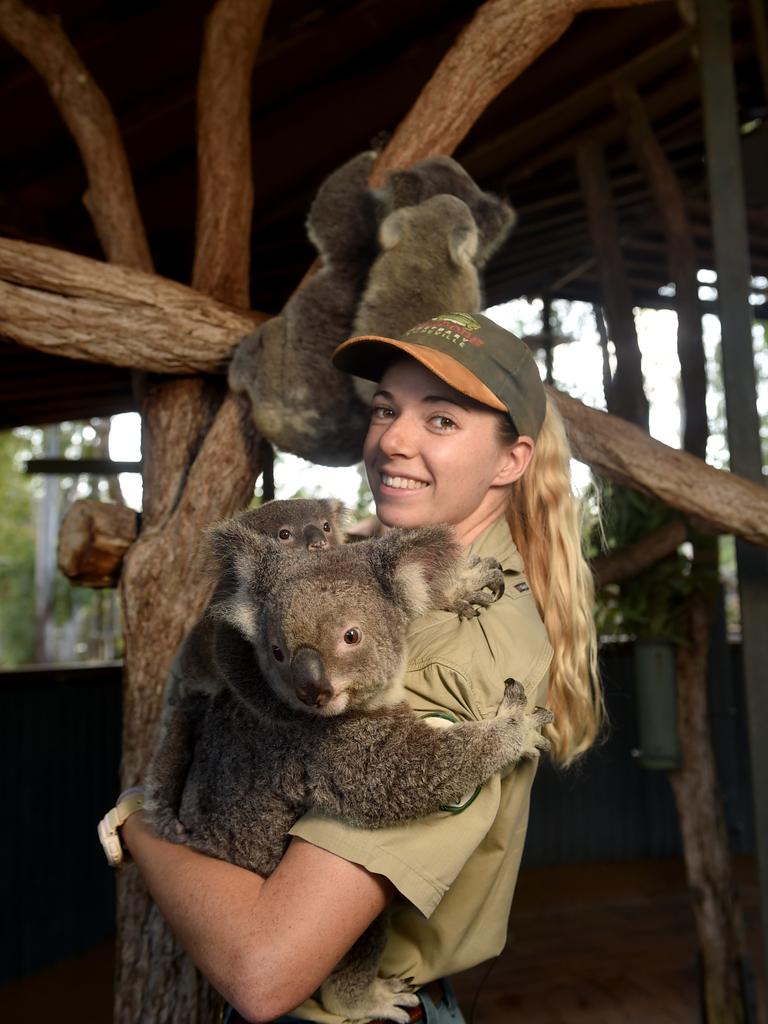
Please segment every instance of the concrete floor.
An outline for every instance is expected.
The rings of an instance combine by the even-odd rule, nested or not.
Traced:
[[[468,1024],[692,1024],[700,1024],[696,969],[696,941],[682,864],[671,860],[529,869],[521,874],[510,923],[510,942],[498,960],[461,974],[454,981]],[[81,957],[0,989],[0,1021],[28,1024],[111,1024],[113,949],[108,942]],[[758,900],[754,864],[744,859],[735,865],[755,964],[762,963],[757,933]],[[766,1024],[764,986],[759,1024]]]

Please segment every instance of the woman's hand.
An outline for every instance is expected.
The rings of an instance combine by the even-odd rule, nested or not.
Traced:
[[[268,879],[191,849],[158,839],[139,812],[128,818],[122,829],[123,839],[169,926],[202,972],[245,1019],[265,1023],[296,1007],[315,991],[371,921],[385,908],[395,890],[388,880],[295,837],[277,869]]]

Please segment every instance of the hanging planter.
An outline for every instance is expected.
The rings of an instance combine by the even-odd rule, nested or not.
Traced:
[[[677,645],[674,641],[663,638],[636,639],[633,654],[636,698],[638,746],[632,753],[646,769],[672,771],[680,767],[681,760],[678,730],[676,662],[677,658]]]

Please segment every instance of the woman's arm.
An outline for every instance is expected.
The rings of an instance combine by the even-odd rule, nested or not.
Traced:
[[[198,967],[245,1019],[257,1022],[268,1022],[298,1006],[317,988],[366,927],[386,907],[395,889],[386,879],[295,837],[276,871],[267,879],[241,868],[157,838],[138,812],[130,817],[122,828],[122,836],[164,918]]]

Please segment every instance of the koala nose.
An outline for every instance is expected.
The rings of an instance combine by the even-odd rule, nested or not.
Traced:
[[[311,648],[304,647],[297,650],[292,660],[291,667],[292,678],[298,699],[309,707],[323,707],[329,702],[333,694],[332,689],[327,679],[323,660],[319,652]]]
[[[304,538],[306,547],[310,549],[322,549],[328,547],[328,541],[326,536],[321,529],[313,525],[307,525],[304,529]]]

